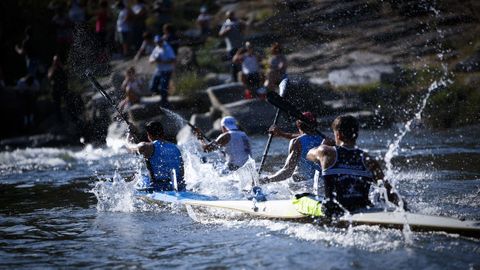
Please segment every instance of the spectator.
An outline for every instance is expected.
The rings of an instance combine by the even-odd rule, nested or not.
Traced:
[[[109,20],[109,16],[108,1],[104,0],[100,1],[100,7],[96,14],[95,28],[95,32],[99,41],[100,44],[103,48],[106,47],[107,41],[107,24]]]
[[[71,6],[69,12],[69,17],[70,21],[74,23],[75,25],[79,25],[85,23],[86,19],[85,9],[84,5],[79,1],[81,0],[72,0],[71,2]]]
[[[130,86],[127,85],[125,91],[125,97],[119,104],[119,109],[122,113],[123,114],[127,113],[128,109],[135,104],[141,103],[140,102],[140,97],[136,94],[135,93]]]
[[[167,42],[172,48],[175,54],[176,55],[177,55],[180,42],[179,38],[175,35],[175,29],[172,24],[168,23],[163,25],[163,40]]]
[[[128,56],[130,48],[131,42],[131,25],[130,21],[132,17],[132,14],[129,8],[124,5],[123,1],[117,2],[117,7],[119,11],[117,19],[117,40],[121,45],[123,56]]]
[[[226,14],[227,19],[223,24],[219,32],[219,36],[225,38],[226,47],[228,58],[230,62],[237,51],[242,45],[243,41],[242,30],[243,32],[243,24],[236,19],[233,11],[227,11]],[[239,66],[232,61],[231,66],[231,80],[237,82],[237,75],[239,70]]]
[[[155,0],[153,4],[153,9],[157,16],[156,21],[157,32],[162,32],[164,24],[173,22],[172,21],[172,16],[174,8],[173,1],[171,0]]]
[[[261,85],[261,78],[260,61],[259,57],[255,54],[253,46],[250,42],[246,42],[245,47],[238,50],[233,58],[233,62],[241,65],[242,75],[242,81],[246,88],[245,98],[249,99],[255,96],[261,96],[265,94],[263,90],[264,89],[260,89]]]
[[[37,51],[38,50],[32,39],[33,33],[31,25],[25,28],[24,37],[21,46],[15,45],[15,49],[17,53],[24,56],[25,58],[27,73],[34,77],[36,77],[39,64],[38,56]]]
[[[162,105],[169,107],[168,99],[168,95],[169,85],[172,73],[173,73],[176,56],[173,50],[169,44],[160,36],[156,35],[154,39],[156,46],[149,58],[149,62],[156,65],[156,69],[151,81],[150,86],[150,91],[161,94],[162,100]]]
[[[206,6],[202,6],[200,9],[200,13],[196,21],[200,31],[202,37],[205,38],[210,35],[210,22],[212,18],[207,12],[207,10]]]
[[[132,23],[133,29],[133,45],[135,49],[137,49],[141,46],[143,38],[142,36],[145,31],[146,27],[145,22],[147,18],[147,8],[144,2],[144,0],[136,0],[136,3],[132,6],[133,16],[133,25]]]
[[[57,46],[56,50],[62,58],[66,58],[69,49],[71,45],[73,40],[72,31],[72,23],[67,15],[65,11],[65,6],[63,3],[55,8],[55,14],[52,19],[52,23],[54,24],[56,31],[56,46]]]
[[[52,89],[52,95],[54,103],[56,115],[58,120],[62,122],[63,120],[61,107],[63,98],[64,100],[68,91],[68,76],[64,66],[60,59],[59,55],[55,55],[51,66],[48,71],[48,78],[50,82]]]
[[[153,51],[155,47],[155,43],[154,43],[152,34],[149,32],[145,32],[143,35],[143,42],[140,48],[136,54],[135,56],[135,60],[138,61],[142,55],[150,55]]]
[[[16,87],[19,92],[19,94],[24,103],[24,106],[22,114],[23,116],[23,125],[26,131],[31,131],[34,126],[34,120],[36,111],[36,101],[37,95],[40,89],[39,82],[35,78],[35,77],[30,74],[26,76],[21,78],[17,83]]]
[[[138,77],[136,73],[135,67],[131,66],[133,67],[128,68],[126,72],[125,73],[125,78],[123,82],[122,81],[121,89],[126,92],[127,87],[129,87],[133,93],[139,97],[143,96],[147,96],[151,94],[144,86],[144,81],[139,78]]]
[[[272,44],[271,51],[271,56],[268,62],[268,66],[269,70],[267,74],[267,79],[264,84],[264,85],[268,90],[272,91],[276,90],[278,86],[282,79],[286,77],[287,61],[285,57],[282,53],[282,49],[281,45],[277,42]]]

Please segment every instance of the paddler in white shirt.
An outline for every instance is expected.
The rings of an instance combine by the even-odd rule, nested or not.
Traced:
[[[250,141],[246,133],[240,130],[234,117],[230,116],[227,116],[221,119],[221,127],[222,133],[214,141],[207,143],[201,135],[200,129],[194,130],[198,138],[202,144],[203,150],[209,152],[221,148],[225,155],[228,169],[231,171],[237,170],[245,164],[251,155],[251,150]]]

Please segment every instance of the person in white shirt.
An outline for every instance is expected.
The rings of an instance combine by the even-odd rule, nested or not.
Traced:
[[[227,116],[221,119],[221,125],[222,133],[213,141],[209,143],[205,142],[200,130],[194,130],[198,138],[202,144],[203,149],[208,152],[218,149],[222,149],[226,159],[228,169],[231,171],[235,171],[244,165],[248,160],[251,155],[251,148],[250,141],[246,133],[239,129],[235,118],[231,116]]]
[[[263,90],[261,82],[261,74],[260,61],[259,57],[255,54],[253,46],[250,42],[246,42],[245,47],[237,51],[237,52],[233,58],[233,62],[237,64],[241,64],[242,76],[242,81],[246,88],[245,98],[251,98],[255,96],[260,96],[267,93],[266,92],[262,92]]]

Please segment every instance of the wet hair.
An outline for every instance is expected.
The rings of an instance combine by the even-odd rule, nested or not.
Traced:
[[[164,131],[163,126],[159,121],[151,121],[146,124],[145,128],[146,132],[150,135],[163,137],[162,136],[164,135]]]
[[[274,55],[275,54],[280,54],[282,51],[282,47],[278,42],[275,42],[272,44],[271,51]]]
[[[136,71],[134,66],[130,66],[126,71],[126,74],[136,74]]]
[[[164,24],[163,27],[163,32],[173,33],[174,32],[174,28],[172,24],[168,23],[166,24]]]
[[[144,32],[142,36],[143,36],[143,40],[144,39],[152,40],[153,38],[153,36],[151,32],[145,31],[147,32]]]
[[[333,122],[332,125],[332,129],[342,134],[343,137],[347,140],[355,141],[358,137],[359,128],[359,124],[358,120],[354,117],[350,115],[345,115],[337,117]]]

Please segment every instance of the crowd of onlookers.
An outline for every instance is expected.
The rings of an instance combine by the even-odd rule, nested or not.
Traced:
[[[65,64],[69,50],[74,42],[75,32],[81,29],[92,34],[80,38],[93,37],[100,56],[104,54],[104,60],[112,56],[117,59],[138,59],[148,56],[148,61],[155,66],[155,71],[148,84],[137,76],[134,65],[127,70],[122,89],[125,97],[119,105],[125,110],[131,105],[139,102],[141,96],[160,94],[163,106],[169,107],[168,97],[171,80],[175,67],[176,59],[181,40],[172,22],[174,14],[174,0],[73,0],[66,2],[53,0],[48,7],[53,11],[52,24],[56,30],[54,43],[56,50],[46,76],[38,76],[42,64],[39,59],[39,48],[32,37],[34,34],[31,26],[26,26],[22,42],[15,47],[16,52],[24,57],[27,74],[19,80],[17,87],[24,96],[29,109],[25,109],[24,125],[34,125],[35,98],[39,89],[39,79],[46,77],[51,85],[53,99],[58,119],[62,121],[62,102],[68,92],[68,72]],[[275,90],[282,78],[286,76],[287,61],[282,52],[282,46],[278,43],[272,44],[269,60],[262,62],[263,52],[254,47],[253,43],[244,40],[245,23],[235,17],[234,11],[227,11],[225,20],[221,25],[218,34],[225,42],[227,59],[230,63],[231,81],[235,82],[239,80],[246,86],[245,98],[264,97],[267,90]],[[211,24],[212,16],[208,14],[208,6],[204,4],[200,7],[196,23],[200,37],[204,40],[209,36],[213,36]],[[261,71],[264,63],[267,71]]]

